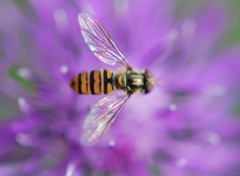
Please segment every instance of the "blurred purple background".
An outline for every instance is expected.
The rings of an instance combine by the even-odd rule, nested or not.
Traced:
[[[240,44],[239,1],[235,0],[226,1],[150,0],[49,0],[1,0],[0,5],[0,129],[0,175],[7,176],[51,176],[55,175],[76,176],[235,176],[240,176]],[[93,55],[83,40],[76,16],[81,12],[88,12],[95,16],[109,33],[115,43],[125,56],[133,67],[151,70],[160,83],[150,94],[133,96],[107,134],[96,145],[88,147],[81,145],[80,140],[82,122],[90,108],[103,96],[94,96],[78,95],[71,90],[68,83],[72,76],[80,72],[103,68],[108,69],[115,69],[104,64]]]

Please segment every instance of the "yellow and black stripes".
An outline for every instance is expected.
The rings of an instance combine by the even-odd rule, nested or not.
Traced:
[[[106,94],[116,90],[117,89],[115,85],[114,84],[114,80],[115,80],[113,72],[106,70],[92,70],[94,71],[80,73],[71,80],[70,85],[74,90],[80,94]]]
[[[103,70],[103,77],[104,83],[104,87],[103,91],[104,89],[104,94],[112,92],[114,88],[113,81],[113,73],[109,71],[105,70]]]

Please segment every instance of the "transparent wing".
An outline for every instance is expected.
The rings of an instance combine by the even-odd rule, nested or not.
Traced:
[[[118,114],[125,105],[129,99],[130,95],[126,94],[122,95],[109,95],[99,100],[97,103],[91,110],[87,116],[84,122],[83,127],[83,131],[82,135],[81,142],[86,145],[89,144],[96,142],[102,135],[106,133],[111,125],[115,120]]]
[[[110,65],[114,65],[117,63],[119,63],[123,65],[128,65],[126,60],[122,54],[115,45],[114,43],[106,32],[98,21],[92,16],[86,13],[83,13],[79,14],[78,19],[84,39],[95,56],[105,63]]]

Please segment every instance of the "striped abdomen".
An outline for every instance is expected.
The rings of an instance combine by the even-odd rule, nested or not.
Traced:
[[[109,93],[116,90],[117,89],[115,85],[114,84],[114,76],[113,72],[106,70],[92,70],[94,71],[85,72],[81,73],[76,76],[70,81],[70,85],[73,89],[75,91],[79,93],[80,94],[104,94]]]

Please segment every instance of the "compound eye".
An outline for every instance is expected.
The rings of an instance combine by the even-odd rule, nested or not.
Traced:
[[[146,70],[145,73],[147,78],[152,78],[153,76],[153,74],[148,70]]]
[[[146,85],[145,92],[146,93],[148,93],[152,91],[154,86],[153,84],[149,83]]]

